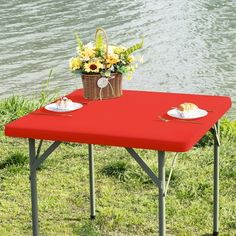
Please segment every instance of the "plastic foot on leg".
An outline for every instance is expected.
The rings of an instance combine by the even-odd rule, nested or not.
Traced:
[[[91,215],[90,218],[91,220],[95,220],[96,216],[95,215]]]
[[[219,232],[213,232],[213,236],[218,236],[219,234]]]

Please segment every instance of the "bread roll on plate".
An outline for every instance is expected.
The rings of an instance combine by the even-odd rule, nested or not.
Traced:
[[[186,112],[193,111],[198,109],[198,106],[192,103],[184,103],[180,104],[177,108],[177,110],[178,110],[182,112]]]
[[[179,105],[176,109],[177,109],[177,111],[181,117],[187,117],[198,110],[199,109],[198,106],[192,103],[188,102],[184,103],[183,103]]]

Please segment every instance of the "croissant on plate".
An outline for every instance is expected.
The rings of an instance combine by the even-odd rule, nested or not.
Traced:
[[[186,102],[187,103],[183,103],[178,106],[177,109],[182,112],[187,112],[192,111],[198,109],[198,106],[192,103]]]

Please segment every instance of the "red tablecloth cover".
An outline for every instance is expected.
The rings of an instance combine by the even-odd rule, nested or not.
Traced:
[[[81,109],[65,114],[72,114],[72,117],[62,116],[53,116],[33,115],[29,114],[10,123],[5,126],[5,135],[13,137],[30,138],[37,139],[94,144],[139,148],[166,151],[184,152],[192,148],[199,140],[225,113],[231,106],[231,101],[229,97],[221,96],[216,96],[185,94],[168,93],[158,92],[135,91],[125,90],[122,97],[113,99],[98,101],[91,101]],[[191,102],[197,104],[201,109],[211,110],[206,117],[195,119],[202,124],[194,124],[177,121],[166,114],[169,109],[184,102]],[[87,101],[83,98],[82,89],[73,92],[67,96],[75,102],[82,102]],[[172,120],[169,122],[163,122],[158,117],[160,115]],[[50,112],[41,107],[37,112]]]

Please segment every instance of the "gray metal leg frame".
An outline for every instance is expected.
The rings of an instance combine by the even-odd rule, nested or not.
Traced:
[[[37,169],[46,158],[59,146],[60,142],[55,142],[40,156],[39,157],[42,144],[42,139],[40,142],[36,153],[35,144],[35,140],[33,139],[29,139],[29,147],[30,167],[30,179],[31,195],[32,215],[32,222],[33,236],[38,236],[39,234],[38,215],[38,211],[37,192],[37,184],[36,173]]]
[[[38,212],[37,195],[37,188],[36,173],[36,169],[33,168],[33,165],[37,159],[36,160],[35,149],[35,140],[31,139],[29,139],[29,147],[30,165],[30,177],[31,195],[32,213],[32,222],[33,232],[33,236],[37,236],[38,234]]]
[[[131,148],[125,148],[140,166],[149,176],[158,188],[159,190],[159,236],[166,236],[165,209],[165,199],[167,192],[168,187],[175,161],[176,155],[172,164],[172,168],[167,183],[167,187],[165,184],[165,152],[161,151],[158,151],[158,178],[156,175],[147,165],[137,153]],[[32,218],[33,236],[39,236],[38,213],[37,192],[37,188],[36,173],[37,169],[44,160],[59,146],[60,142],[54,142],[40,157],[40,152],[42,144],[42,141],[40,141],[37,151],[35,149],[35,139],[29,139],[30,172],[31,199],[32,207]],[[220,144],[219,131],[219,123],[217,122],[211,130],[214,136],[214,196],[213,217],[213,235],[219,235],[219,148]],[[88,144],[89,170],[90,194],[90,215],[91,219],[95,219],[95,198],[94,175],[94,167],[93,148],[93,144]]]
[[[217,122],[214,126],[213,130],[212,130],[214,137],[214,192],[213,199],[214,203],[213,208],[213,235],[218,235],[219,233],[219,152],[220,140],[219,123]]]
[[[89,151],[89,173],[90,189],[90,217],[91,219],[95,219],[95,197],[94,180],[94,166],[93,149],[93,145],[91,144],[88,145]]]
[[[167,190],[168,186],[165,186],[165,152],[161,151],[158,151],[158,178],[142,159],[132,148],[125,148],[140,166],[149,176],[158,188],[159,190],[159,236],[165,236],[166,234],[165,214],[165,198],[167,194],[166,188]],[[169,179],[170,179],[172,172],[172,170],[169,177]],[[173,162],[172,167],[173,169],[174,163],[174,162]]]
[[[159,235],[161,236],[165,236],[166,232],[165,217],[165,152],[158,151],[158,175],[161,185],[159,188]]]

